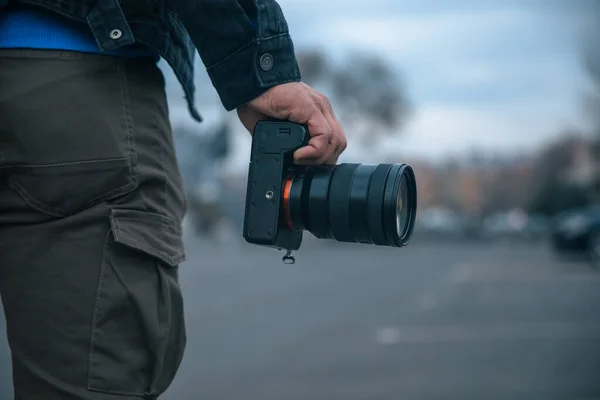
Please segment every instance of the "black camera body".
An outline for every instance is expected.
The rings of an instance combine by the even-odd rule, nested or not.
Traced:
[[[257,123],[253,135],[248,178],[243,235],[247,242],[288,251],[287,257],[301,246],[304,231],[308,231],[317,238],[342,242],[372,244],[380,246],[402,247],[407,245],[412,235],[416,218],[417,199],[415,177],[412,168],[405,164],[356,164],[344,163],[336,165],[301,166],[294,164],[293,155],[296,150],[307,145],[311,137],[306,126],[284,121],[267,120]]]
[[[292,250],[299,250],[303,237],[303,230],[293,230],[289,228],[281,217],[283,213],[283,192],[286,177],[294,172],[298,167],[294,164],[293,153],[299,148],[307,145],[310,138],[308,130],[305,126],[293,123],[273,120],[265,120],[258,123],[254,129],[249,167],[243,233],[245,240],[250,243],[279,249]]]

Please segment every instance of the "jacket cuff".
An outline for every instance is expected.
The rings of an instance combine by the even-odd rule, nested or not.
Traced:
[[[302,80],[295,54],[293,43],[288,33],[265,39],[258,39],[243,47],[219,62],[206,68],[213,85],[217,91],[224,107],[230,111],[254,99],[272,87],[289,82],[296,82]]]

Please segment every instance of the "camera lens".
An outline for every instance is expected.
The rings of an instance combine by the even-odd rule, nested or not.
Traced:
[[[409,221],[408,216],[408,187],[407,180],[406,176],[402,175],[400,179],[401,179],[399,192],[401,194],[397,197],[396,212],[396,223],[397,235],[401,236],[405,230],[406,226]]]
[[[283,206],[283,221],[287,227],[293,230],[307,230],[317,237],[344,242],[355,242],[397,247],[405,246],[411,238],[416,216],[416,185],[413,170],[405,164],[342,164],[335,166],[322,166],[297,170],[284,181]]]

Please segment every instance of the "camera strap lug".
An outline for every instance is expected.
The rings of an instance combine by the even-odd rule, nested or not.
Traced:
[[[292,250],[286,250],[286,255],[283,256],[282,260],[284,264],[293,264],[295,263],[295,259],[292,255]]]

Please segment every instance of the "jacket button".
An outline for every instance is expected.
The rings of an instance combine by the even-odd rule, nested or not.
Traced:
[[[264,53],[260,58],[260,66],[264,71],[268,71],[272,69],[274,63],[273,56],[269,53]]]
[[[122,34],[121,30],[117,29],[113,29],[110,33],[110,37],[115,40],[121,38]]]

